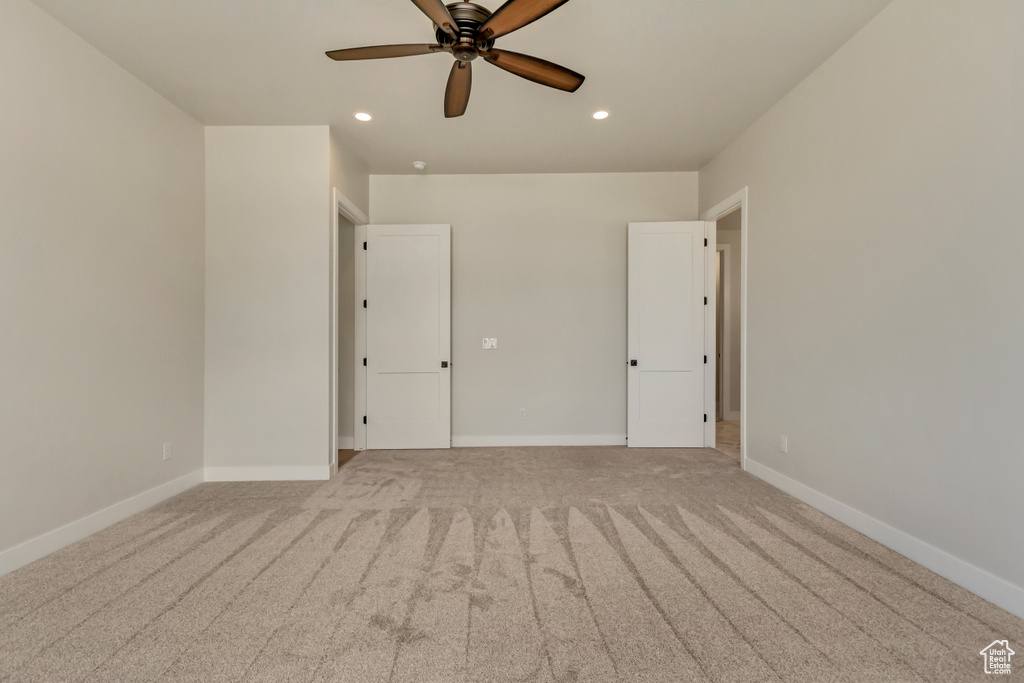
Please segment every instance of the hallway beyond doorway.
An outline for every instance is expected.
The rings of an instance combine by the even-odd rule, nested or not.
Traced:
[[[733,457],[739,461],[741,457],[741,436],[740,421],[727,421],[718,421],[716,424],[716,447],[720,452]]]

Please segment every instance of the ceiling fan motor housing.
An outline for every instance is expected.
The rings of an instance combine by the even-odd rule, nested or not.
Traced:
[[[448,10],[458,27],[460,36],[457,41],[435,24],[435,32],[439,44],[446,47],[450,47],[455,58],[463,62],[469,62],[476,58],[480,50],[487,51],[493,46],[494,40],[477,40],[477,34],[480,28],[492,13],[486,8],[476,4],[467,2],[458,2],[446,5]]]

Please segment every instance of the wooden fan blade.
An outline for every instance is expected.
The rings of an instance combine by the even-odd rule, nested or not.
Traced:
[[[457,39],[459,36],[459,29],[455,21],[452,17],[442,0],[412,0],[414,4],[438,26],[452,37]]]
[[[466,110],[471,92],[472,76],[471,63],[455,61],[451,70],[446,89],[444,110],[446,118],[462,116]]]
[[[375,59],[401,57],[428,54],[444,51],[440,45],[432,44],[398,44],[394,45],[372,46],[344,49],[326,52],[327,56],[337,61]]]
[[[485,60],[509,72],[526,79],[547,86],[569,92],[574,92],[581,86],[585,79],[583,75],[548,61],[515,52],[496,49],[481,53]]]
[[[505,35],[522,27],[551,12],[567,2],[569,0],[508,0],[495,11],[481,27],[477,34],[479,39],[492,39]]]

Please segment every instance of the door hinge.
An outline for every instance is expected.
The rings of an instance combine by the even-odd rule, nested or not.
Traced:
[[[367,307],[367,301],[365,298],[363,301],[363,308],[366,309]]]
[[[706,238],[704,238],[704,246],[707,247],[708,245],[708,239]],[[365,247],[365,242],[364,244],[364,249]]]
[[[367,250],[367,243],[365,240],[363,243],[363,249],[364,251]]]
[[[708,418],[707,414],[704,414],[704,421],[706,424],[707,420],[707,416]],[[364,419],[365,421],[365,418]]]
[[[365,368],[367,365],[367,359],[368,358],[364,357],[362,363]],[[706,357],[704,358],[706,359]],[[706,360],[704,361],[706,362]]]
[[[704,355],[704,364],[707,364],[708,362],[708,356],[706,355]],[[365,358],[364,360],[364,366],[365,364]]]
[[[367,423],[367,416],[363,416],[363,424],[366,425]]]
[[[708,298],[706,297],[704,297],[704,305],[708,305]],[[364,308],[365,306],[365,300],[364,302]]]

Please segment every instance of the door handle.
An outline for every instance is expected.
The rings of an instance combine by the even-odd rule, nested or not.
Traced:
[[[634,359],[635,360],[630,360],[629,365],[633,367],[639,366],[638,365],[638,361]]]
[[[441,367],[444,368],[448,368],[449,366],[449,362],[447,361],[441,361]]]

